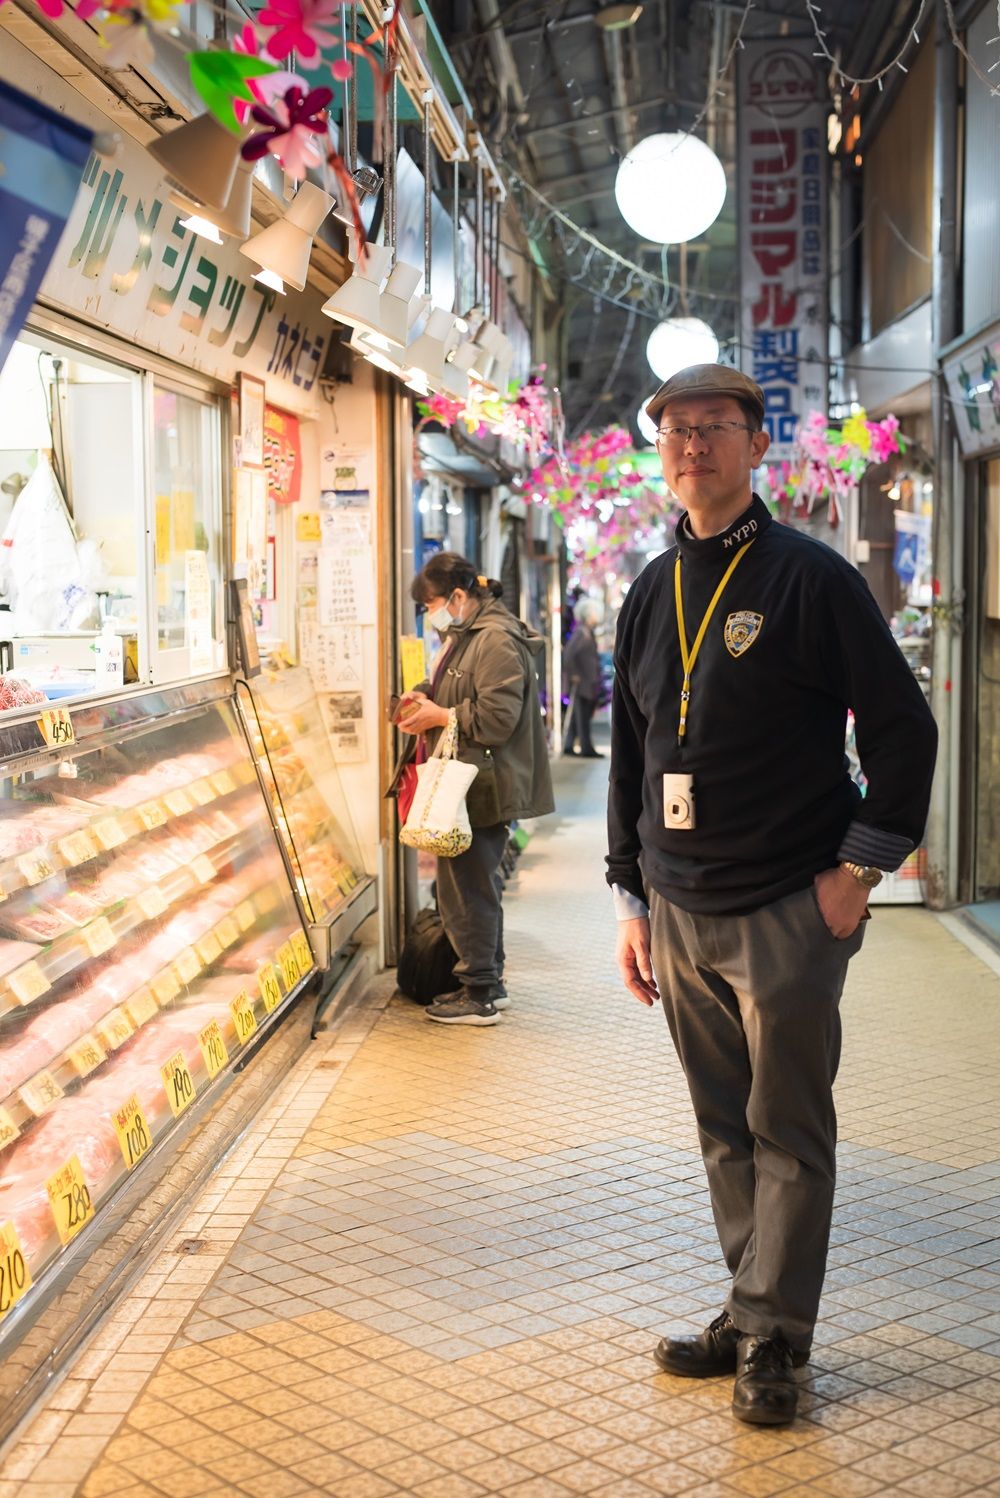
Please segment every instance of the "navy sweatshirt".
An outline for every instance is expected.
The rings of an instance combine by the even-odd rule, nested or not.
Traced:
[[[722,535],[697,540],[681,518],[675,546],[647,566],[627,594],[617,629],[610,775],[608,882],[644,900],[649,887],[687,911],[719,914],[749,911],[809,886],[817,873],[845,859],[893,871],[923,837],[938,737],[930,710],[863,578],[831,548],[773,519],[756,495],[747,511]],[[693,673],[685,743],[678,748],[677,731],[683,673],[676,617],[673,570],[680,547],[685,624],[691,645],[722,573],[745,540],[754,542],[737,567],[716,609]],[[662,776],[678,770],[694,776],[697,824],[695,830],[669,830],[664,826]],[[849,776],[844,740],[848,708],[855,713],[858,752],[869,786],[864,800]]]

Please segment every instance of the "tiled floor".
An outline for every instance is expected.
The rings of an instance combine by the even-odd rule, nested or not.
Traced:
[[[802,1419],[791,1430],[748,1430],[730,1418],[728,1380],[691,1384],[656,1373],[650,1345],[666,1327],[699,1328],[720,1304],[725,1287],[686,1095],[661,1019],[621,992],[612,967],[613,926],[601,877],[601,767],[574,763],[562,769],[561,813],[532,840],[507,900],[512,1007],[495,1030],[442,1030],[402,1001],[316,1043],[250,1138],[226,1161],[185,1224],[53,1394],[0,1471],[0,1498],[218,1498],[222,1495],[459,1498],[495,1492],[523,1498],[689,1494],[704,1498],[860,1498],[887,1492],[933,1498],[1000,1490],[1000,979],[926,911],[880,910],[849,980],[841,1083],[841,1175],[830,1269],[814,1361],[803,1377]]]

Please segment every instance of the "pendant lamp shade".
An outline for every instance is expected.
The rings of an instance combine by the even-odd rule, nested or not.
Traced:
[[[492,388],[501,393],[505,392],[509,381],[514,352],[513,346],[508,338],[501,333],[498,343],[498,349],[485,382]]]
[[[220,210],[197,205],[183,193],[175,190],[170,195],[170,202],[201,222],[189,226],[210,239],[214,237],[200,224],[215,228],[221,234],[244,240],[249,236],[251,228],[251,213],[254,164],[241,159],[239,163],[227,201]]]
[[[363,261],[358,260],[350,278],[334,292],[321,309],[324,314],[347,325],[376,333],[380,333],[380,290],[391,268],[392,247],[369,244]]]
[[[150,154],[163,169],[168,184],[197,206],[220,210],[226,207],[240,162],[241,137],[230,132],[211,115],[206,113],[161,136],[147,147]]]
[[[240,252],[263,269],[281,278],[283,282],[297,290],[303,290],[306,283],[314,236],[326,216],[334,205],[334,199],[313,183],[303,182],[297,194],[282,217],[240,247]]]
[[[404,347],[412,324],[411,309],[415,312],[419,302],[415,294],[423,278],[423,270],[400,261],[390,271],[380,298],[379,314],[380,324],[378,331],[392,344],[398,347]]]
[[[478,328],[473,345],[475,356],[470,372],[475,377],[485,382],[488,378],[491,364],[501,348],[502,331],[492,322],[487,320]]]
[[[460,396],[464,395],[466,382],[463,375],[460,383],[457,372],[446,360],[455,339],[455,315],[435,306],[431,311],[424,329],[406,351],[407,368],[404,376],[408,384],[423,383],[431,390],[452,393],[457,389]]]

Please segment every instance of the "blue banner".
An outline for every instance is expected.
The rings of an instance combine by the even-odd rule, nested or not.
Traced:
[[[0,81],[0,370],[5,363],[14,340],[26,320],[74,202],[95,133]]]

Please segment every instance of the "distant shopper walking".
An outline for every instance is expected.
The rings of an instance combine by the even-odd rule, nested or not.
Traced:
[[[538,694],[537,663],[545,647],[541,637],[509,612],[501,601],[502,585],[478,574],[473,564],[456,553],[440,553],[432,557],[413,581],[412,596],[426,611],[426,622],[446,640],[430,681],[401,699],[396,720],[405,733],[426,736],[431,750],[454,710],[457,716],[460,760],[480,766],[466,801],[473,830],[472,846],[462,856],[437,860],[437,897],[443,926],[457,954],[455,991],[438,996],[424,1011],[430,1021],[449,1024],[494,1025],[509,1001],[503,979],[504,958],[500,868],[511,821],[546,814],[554,809],[549,760]],[[417,749],[415,740],[405,757],[412,758]]]
[[[573,755],[577,752],[575,745],[579,741],[579,755],[585,758],[602,757],[594,747],[591,735],[591,725],[601,689],[601,666],[595,631],[600,615],[596,605],[589,600],[582,600],[576,607],[576,627],[563,651],[563,680],[569,689],[570,699],[564,735],[563,754]]]

